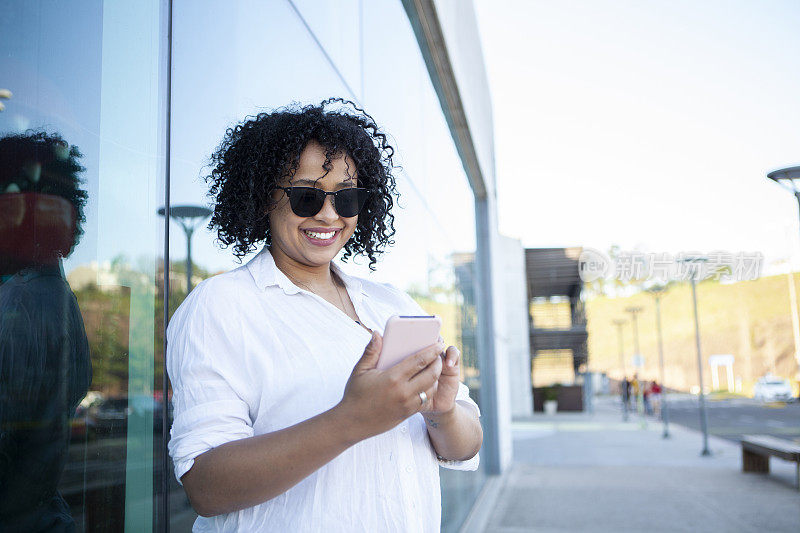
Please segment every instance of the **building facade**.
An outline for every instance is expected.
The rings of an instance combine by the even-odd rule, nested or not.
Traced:
[[[43,481],[57,487],[79,531],[189,531],[196,516],[175,477],[166,452],[171,418],[169,381],[164,369],[164,332],[170,316],[196,282],[238,266],[230,250],[222,249],[207,228],[209,158],[226,130],[247,116],[293,103],[317,103],[333,95],[353,101],[372,115],[395,146],[400,199],[395,209],[395,242],[372,273],[358,260],[343,266],[353,274],[391,282],[413,295],[427,310],[443,317],[443,336],[464,353],[464,379],[482,408],[485,439],[477,472],[442,471],[443,531],[458,530],[489,477],[500,473],[510,463],[508,337],[502,318],[501,241],[497,233],[491,104],[472,4],[460,1],[405,0],[115,1],[13,1],[3,6],[0,21],[0,88],[9,90],[0,117],[0,239],[12,244],[0,248],[0,295],[43,250],[58,251],[51,275],[60,280],[64,306],[58,313],[19,324],[18,298],[0,299],[1,378],[39,385],[25,398],[60,398],[57,446],[49,451],[60,458],[64,468]],[[60,388],[43,389],[38,376],[8,363],[14,355],[8,334],[47,338],[55,330],[75,329],[51,377]],[[9,387],[0,392],[4,431],[20,421],[24,409]],[[90,380],[76,380],[75,359],[92,363]],[[0,457],[12,457],[6,437]],[[51,300],[45,291],[40,306]]]
[[[534,387],[543,387],[558,383],[573,384],[586,370],[588,359],[588,346],[587,320],[582,296],[583,284],[579,271],[579,261],[582,247],[565,248],[538,248],[525,250],[527,292],[530,303],[530,333],[532,378]]]

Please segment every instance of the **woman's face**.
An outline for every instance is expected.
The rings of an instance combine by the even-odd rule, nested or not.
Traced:
[[[330,263],[353,234],[356,228],[358,217],[340,217],[333,207],[333,196],[327,196],[322,208],[315,216],[301,217],[293,213],[286,191],[277,188],[272,198],[277,203],[268,215],[270,225],[272,249],[287,256],[297,262],[309,266],[325,266]],[[312,139],[301,153],[297,172],[290,181],[287,177],[277,185],[284,186],[300,186],[315,187],[329,192],[357,186],[356,163],[347,155],[331,160],[332,170],[326,171],[322,166],[325,161],[325,149]]]

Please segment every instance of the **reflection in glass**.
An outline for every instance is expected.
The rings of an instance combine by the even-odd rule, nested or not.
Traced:
[[[193,286],[192,279],[193,274],[192,251],[191,244],[194,231],[203,220],[213,213],[210,209],[202,206],[186,205],[171,206],[169,210],[169,216],[178,223],[184,232],[187,244],[186,277],[185,293],[190,292]],[[166,215],[166,208],[163,207],[158,209],[158,214],[162,216]]]
[[[57,488],[66,464],[71,437],[85,436],[89,429],[84,419],[74,417],[80,401],[87,393],[92,377],[88,340],[78,303],[63,275],[62,259],[71,253],[81,233],[87,194],[80,186],[81,154],[75,145],[71,147],[58,135],[39,132],[4,136],[0,143],[0,530],[23,531],[65,530],[76,526],[68,505]]]
[[[163,123],[160,63],[166,34],[161,24],[164,2],[131,0],[72,2],[64,0],[24,0],[4,5],[0,19],[0,86],[12,93],[0,115],[0,137],[35,136],[29,129],[61,132],[63,148],[72,153],[71,145],[80,146],[80,178],[85,204],[76,221],[81,230],[81,242],[70,250],[61,249],[57,264],[23,286],[29,291],[48,281],[49,296],[40,318],[29,314],[30,323],[39,322],[27,335],[14,335],[13,343],[36,342],[36,331],[58,333],[65,346],[75,342],[74,357],[86,359],[85,369],[91,368],[91,382],[82,372],[61,370],[61,386],[50,385],[48,398],[61,400],[67,435],[50,495],[58,491],[65,503],[60,510],[77,531],[150,531],[160,517],[153,512],[160,494],[157,461],[162,442],[160,381],[163,365],[160,288],[155,282],[164,231],[155,210],[164,198],[163,161],[159,133]],[[36,202],[13,200],[13,196],[30,198],[30,184],[45,184],[59,176],[43,159],[40,169],[27,158],[9,181],[4,174],[0,195],[14,207],[0,206],[4,234],[0,238],[1,255],[17,264],[21,256],[35,259],[64,237],[50,224],[31,235],[15,230],[17,241],[8,236],[8,219],[19,218],[20,206],[33,211],[41,223],[45,206],[52,219],[59,211],[37,198]],[[16,314],[7,312],[6,298],[20,274],[9,274],[10,261],[5,261],[0,288],[3,294],[2,329],[6,335]],[[4,375],[0,393],[15,425],[35,406],[6,400],[23,392],[6,387]],[[32,190],[39,195],[59,196],[68,180],[61,179],[57,188]],[[3,371],[11,361],[5,335],[0,347]],[[0,480],[0,507],[14,504],[5,495],[6,480]],[[34,366],[25,366],[26,378],[13,383],[32,382]],[[52,349],[37,341],[36,354],[41,358]],[[5,145],[0,154],[4,160],[19,151]],[[36,244],[50,234],[50,245]]]

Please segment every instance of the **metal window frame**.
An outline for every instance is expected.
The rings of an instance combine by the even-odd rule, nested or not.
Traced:
[[[492,269],[494,223],[494,199],[489,194],[486,180],[479,161],[474,139],[468,123],[465,109],[434,0],[401,0],[413,28],[430,77],[474,195],[475,200],[476,248],[476,299],[478,318],[478,348],[481,377],[481,406],[483,413],[484,443],[483,452],[487,475],[497,475],[501,473],[499,412],[495,357],[494,293]]]

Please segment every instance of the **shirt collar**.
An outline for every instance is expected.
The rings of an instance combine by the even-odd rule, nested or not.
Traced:
[[[257,286],[263,290],[271,286],[277,285],[288,295],[297,294],[300,290],[276,265],[273,256],[266,245],[262,250],[247,263],[247,267],[254,279]],[[345,273],[338,264],[332,261],[331,268],[344,282],[350,296],[360,299],[367,295],[360,280]]]

